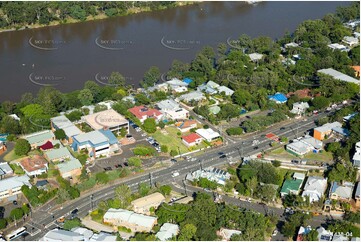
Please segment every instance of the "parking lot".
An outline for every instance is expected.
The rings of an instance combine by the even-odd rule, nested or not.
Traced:
[[[0,217],[1,219],[3,215],[3,218],[9,217],[11,211],[16,208],[20,208],[23,204],[24,203],[28,203],[24,197],[22,196],[24,195],[19,194],[16,199],[16,202],[14,203],[10,201],[8,201],[0,203]]]

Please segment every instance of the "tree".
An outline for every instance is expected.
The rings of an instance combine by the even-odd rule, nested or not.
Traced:
[[[23,204],[21,208],[23,210],[24,214],[29,214],[30,210],[30,208],[28,204]]]
[[[317,96],[319,97],[315,97],[312,101],[312,105],[313,105],[315,109],[322,109],[327,108],[330,104],[330,103],[329,99],[323,96]]]
[[[128,163],[130,166],[139,167],[142,165],[142,160],[140,158],[136,157],[131,157],[129,158],[128,159]]]
[[[149,70],[146,72],[145,73],[143,78],[142,85],[144,87],[150,87],[152,86],[159,80],[160,76],[160,72],[159,68],[155,66],[151,66]]]
[[[84,114],[80,111],[78,110],[74,110],[76,111],[73,111],[67,114],[64,115],[72,122],[80,120],[83,115]]]
[[[164,185],[159,188],[159,189],[162,194],[166,196],[166,195],[170,195],[170,194],[172,190],[171,186],[167,185]]]
[[[101,172],[96,174],[96,179],[97,183],[101,184],[105,184],[108,183],[109,179],[109,178],[108,174],[104,172]]]
[[[126,208],[130,205],[132,193],[131,189],[127,185],[123,184],[119,186],[115,189],[115,198],[120,200],[121,204],[120,207],[122,208]]]
[[[71,199],[71,197],[68,191],[67,190],[63,188],[59,188],[58,193],[57,191],[57,195],[58,203],[63,203],[63,202]]]
[[[173,157],[179,154],[178,153],[176,150],[171,150],[170,153],[171,156]]]
[[[356,171],[351,162],[347,162],[341,163],[343,162],[338,162],[331,168],[333,169],[329,172],[328,177],[330,181],[354,181],[356,177]]]
[[[11,218],[9,219],[16,220],[21,219],[24,215],[24,213],[22,209],[20,208],[17,208],[13,209],[10,213],[9,217]]]
[[[68,230],[70,230],[74,228],[82,226],[81,225],[81,220],[79,218],[75,218],[70,220],[65,220],[63,227],[63,229]]]
[[[138,187],[139,193],[142,197],[147,196],[150,190],[150,186],[146,183],[139,183],[139,189]]]
[[[273,159],[272,164],[274,167],[278,167],[281,166],[281,162],[278,160],[274,160]]]
[[[197,227],[193,224],[185,224],[180,231],[178,238],[179,241],[188,241],[192,240],[196,233],[197,229]]]
[[[161,145],[161,152],[166,153],[168,152],[168,146],[166,145]]]
[[[261,198],[262,201],[269,202],[273,201],[276,195],[276,191],[272,185],[266,184],[262,186],[261,185],[257,192],[257,196]]]
[[[70,8],[70,12],[69,14],[72,18],[77,19],[82,21],[86,20],[86,14],[85,10],[80,7],[79,5],[75,5]]]
[[[246,105],[247,103],[248,102],[252,100],[252,96],[247,90],[243,89],[237,89],[232,96],[232,98],[233,102],[239,105]]]
[[[146,105],[150,103],[150,102],[149,98],[145,95],[141,93],[135,95],[135,99],[137,104],[142,104]]]
[[[148,133],[153,133],[157,130],[156,126],[156,122],[154,118],[148,118],[144,121],[143,125],[143,129]]]
[[[85,105],[89,105],[93,102],[94,98],[92,93],[91,90],[87,89],[84,89],[80,91],[78,95],[78,99],[80,100],[81,104],[87,106]]]
[[[93,112],[95,113],[107,110],[108,109],[106,105],[96,104],[98,105],[95,105]]]
[[[125,84],[125,79],[123,75],[122,75],[118,72],[112,72],[109,78],[108,83],[109,84],[116,87],[123,87]]]
[[[66,138],[66,135],[64,130],[63,129],[59,129],[55,131],[54,134],[56,138],[57,139],[62,140]]]
[[[239,135],[243,134],[243,129],[240,127],[231,127],[230,129],[229,127],[226,131],[228,135]]]
[[[25,155],[29,152],[31,148],[29,142],[27,140],[23,139],[18,139],[16,142],[14,149],[16,155],[21,156]]]
[[[0,221],[0,229],[2,229],[6,228],[7,224],[7,220],[3,218],[1,218]]]
[[[18,134],[21,132],[21,128],[19,122],[20,121],[18,121],[7,115],[3,117],[0,123],[0,131],[4,133]]]

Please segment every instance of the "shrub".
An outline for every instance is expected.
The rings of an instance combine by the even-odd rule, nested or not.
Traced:
[[[173,157],[179,154],[178,153],[176,150],[171,150],[170,153],[171,156]]]
[[[23,139],[18,139],[16,142],[14,149],[16,155],[20,156],[25,155],[29,152],[31,148],[29,142],[27,140]]]
[[[228,135],[241,135],[243,133],[243,129],[240,127],[235,127],[231,128],[228,128],[226,131]]]

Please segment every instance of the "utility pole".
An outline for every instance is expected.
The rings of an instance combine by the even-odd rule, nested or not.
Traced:
[[[246,142],[242,142],[241,147],[241,159],[243,159],[244,153],[244,143]]]
[[[179,146],[177,146],[180,158],[182,157],[182,156]]]
[[[91,210],[93,210],[93,194],[91,194],[90,197]]]
[[[153,184],[153,180],[152,173],[149,173],[150,177],[150,186],[152,189]]]
[[[187,190],[185,182],[185,180],[182,180],[183,182],[184,187],[186,196],[189,196],[187,194]]]
[[[200,166],[201,171],[203,169],[202,166],[202,160],[199,160]]]

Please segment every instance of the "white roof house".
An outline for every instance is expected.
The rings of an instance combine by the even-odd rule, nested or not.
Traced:
[[[123,209],[115,209],[111,208],[105,213],[103,218],[105,222],[108,221],[112,221],[111,223],[115,225],[129,224],[131,225],[144,227],[150,230],[151,230],[158,218],[154,217],[135,213],[135,212]]]
[[[304,197],[309,196],[310,200],[311,203],[319,201],[325,192],[327,188],[327,177],[326,179],[322,177],[313,176],[309,176],[311,177],[308,177],[306,183],[304,187],[304,192],[303,190],[302,197]]]
[[[356,38],[352,36],[345,36],[342,41],[343,42],[350,46],[353,46],[358,44],[359,42],[358,38]]]
[[[205,99],[205,97],[203,93],[199,91],[194,91],[186,94],[184,94],[177,98],[180,100],[184,100],[183,101],[189,102],[193,100],[198,101],[200,101]]]
[[[249,56],[251,60],[251,61],[255,62],[261,60],[263,56],[262,54],[256,53],[253,53],[249,54]]]
[[[305,113],[305,111],[309,108],[309,104],[306,102],[297,102],[293,104],[293,109],[289,112],[296,114],[300,114]]]
[[[161,111],[176,110],[180,108],[180,106],[177,102],[172,99],[165,99],[167,100],[163,100],[155,104],[157,105],[157,106],[160,110]]]
[[[1,163],[0,164],[0,176],[8,175],[9,174],[13,174],[13,170],[12,169],[7,162],[3,162]]]
[[[349,48],[343,45],[336,43],[332,43],[334,44],[330,44],[327,46],[333,50],[335,50],[346,51],[346,52],[350,50]]]
[[[189,115],[189,111],[185,109],[180,107],[180,106],[177,102],[172,99],[168,99],[159,102],[156,104],[157,106],[164,115],[168,118],[173,120],[186,119],[187,119]]]
[[[206,129],[198,129],[197,128],[196,133],[199,135],[209,142],[210,142],[215,139],[220,137],[220,134],[217,132],[216,132],[210,128]]]
[[[361,142],[357,142],[355,146],[355,152],[352,159],[353,165],[358,168],[360,168],[361,156]]]
[[[89,239],[93,236],[94,232],[86,228],[80,227],[76,227],[71,229],[72,232],[80,234],[80,235],[84,236],[84,240],[86,241],[91,240]]]
[[[308,135],[305,136],[305,137],[299,140],[294,140],[293,142],[286,145],[286,149],[292,153],[299,156],[305,155],[307,153],[313,150],[318,150],[322,149],[323,145],[322,141],[320,141]]]
[[[329,69],[322,69],[317,71],[318,73],[322,73],[328,75],[329,75],[335,79],[342,81],[358,84],[359,86],[360,80],[354,78],[342,73],[331,68],[327,68]]]
[[[157,231],[156,238],[159,239],[161,241],[166,241],[170,239],[174,236],[178,234],[179,232],[179,226],[175,224],[168,223],[164,223],[158,232]]]
[[[220,234],[222,237],[222,239],[229,241],[233,235],[237,235],[242,234],[242,232],[238,230],[227,229],[225,228],[221,228],[220,230]]]
[[[229,96],[233,95],[234,91],[231,89],[225,86],[220,86],[217,88],[219,93],[220,93],[224,92],[226,96]]]
[[[285,48],[292,48],[299,47],[299,44],[298,44],[294,42],[290,42],[290,43],[285,44]]]
[[[325,228],[321,226],[322,227],[317,228],[318,236],[318,241],[331,241],[333,236],[333,232],[330,231],[325,229]]]
[[[347,200],[351,199],[353,190],[354,188],[354,184],[350,182],[345,182],[342,184],[341,184],[338,182],[334,181],[331,185],[330,194],[330,198],[333,199],[343,199]]]
[[[45,236],[40,240],[43,241],[84,241],[84,236],[78,233],[70,231],[59,229],[53,229],[45,234]]]
[[[216,89],[220,87],[220,85],[212,81],[208,81],[206,85],[214,89]]]

